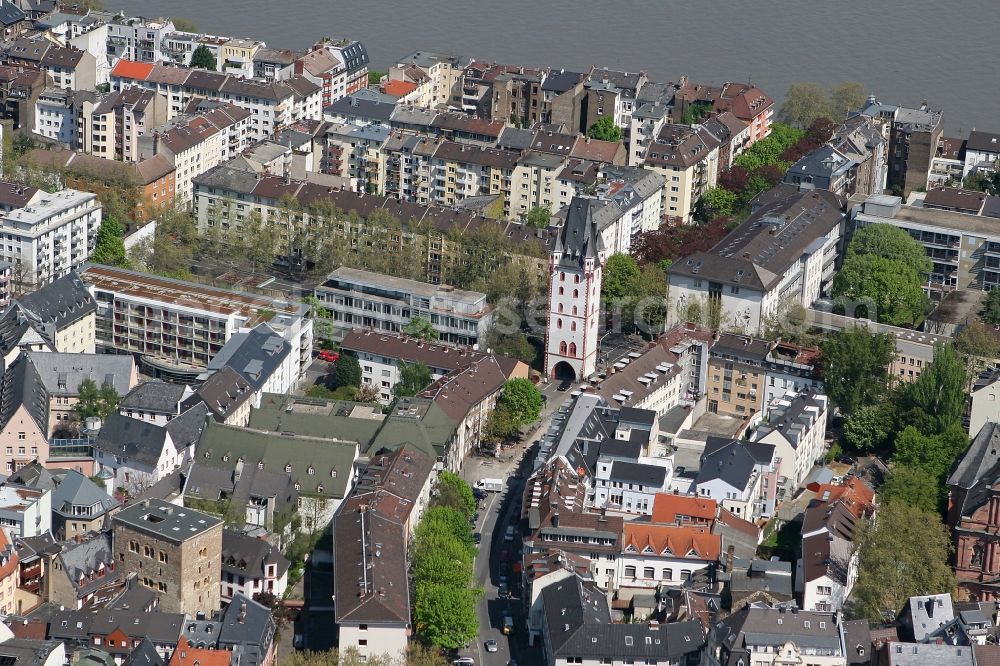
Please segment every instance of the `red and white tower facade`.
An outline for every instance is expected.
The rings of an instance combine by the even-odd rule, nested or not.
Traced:
[[[550,278],[545,360],[545,373],[550,378],[580,380],[595,374],[598,349],[602,266],[605,259],[605,252],[592,213],[591,205],[599,205],[594,199],[574,198],[570,205],[565,223],[560,231],[550,258]]]

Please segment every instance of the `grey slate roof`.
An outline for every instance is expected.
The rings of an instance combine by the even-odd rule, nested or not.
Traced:
[[[275,633],[275,622],[269,609],[238,592],[222,615],[222,626],[219,633],[219,649],[233,649],[239,647],[242,651],[241,664],[248,666],[259,666],[270,649]]]
[[[18,8],[14,3],[9,0],[0,0],[0,22],[7,26],[13,25],[26,19],[25,13]]]
[[[29,311],[15,301],[0,315],[0,351],[4,356],[16,346],[29,343],[44,344],[51,348],[51,342],[44,329],[44,325]]]
[[[324,109],[324,115],[332,114],[349,118],[355,118],[388,124],[395,107],[395,102],[368,99],[366,95],[357,93],[337,100]]]
[[[17,484],[36,489],[51,490],[55,490],[58,480],[55,475],[36,460],[20,468],[13,474],[7,478],[6,483]]]
[[[587,78],[587,74],[585,73],[562,70],[557,71],[553,70],[546,75],[541,87],[543,91],[561,94],[571,89],[578,84],[582,82]]]
[[[135,461],[148,466],[156,464],[159,460],[166,442],[167,431],[165,427],[113,413],[103,422],[101,430],[94,444],[94,448],[107,454],[120,456],[130,461]]]
[[[256,390],[261,390],[266,382],[292,351],[290,343],[269,327],[265,322],[246,333],[232,336],[209,363],[208,370],[219,370],[226,365],[239,373]]]
[[[12,638],[0,644],[0,662],[14,666],[42,666],[47,663],[50,656],[60,645],[59,641],[51,640],[41,640]]]
[[[914,641],[922,641],[940,627],[953,620],[955,615],[950,594],[936,594],[911,597],[902,612],[901,620],[904,626],[909,630]]]
[[[120,569],[111,570],[115,564],[111,532],[91,534],[81,543],[70,541],[63,543],[62,550],[57,557],[61,565],[61,575],[65,575],[76,591],[78,598],[82,598],[94,591],[107,585],[113,584],[124,579],[124,573]],[[104,575],[99,575],[100,564],[104,564]],[[82,573],[84,577],[82,583],[80,577]]]
[[[124,396],[119,405],[119,409],[129,409],[170,414],[176,414],[179,404],[182,400],[187,389],[186,385],[169,383],[159,380],[153,380],[139,384]]]
[[[122,666],[165,666],[165,661],[159,654],[151,641],[147,637],[143,637],[140,643],[124,661]]]
[[[113,519],[116,525],[120,523],[138,531],[151,533],[162,539],[173,542],[182,542],[199,535],[223,523],[219,518],[190,508],[176,506],[158,499],[150,499],[126,507],[114,515]]]
[[[43,321],[54,323],[57,329],[61,329],[96,311],[97,305],[77,273],[74,271],[44,286],[40,289],[19,299],[20,304]]]
[[[974,652],[972,646],[964,646],[906,643],[890,641],[883,646],[879,664],[886,666],[926,666],[930,664],[937,666],[973,666],[976,662],[974,658]]]
[[[46,352],[29,352],[28,356],[35,367],[48,393],[53,396],[77,396],[80,384],[87,379],[93,380],[98,387],[110,384],[120,396],[128,393],[135,366],[135,360],[130,355],[86,354]]]
[[[612,464],[611,479],[653,487],[662,487],[666,472],[666,468],[656,465],[620,461],[616,461]]]
[[[92,514],[91,518],[111,510],[121,504],[109,495],[86,476],[74,470],[68,470],[52,494],[52,511],[67,518],[72,518],[72,506],[98,506],[98,513]]]
[[[559,265],[564,267],[577,269],[582,267],[585,259],[596,259],[604,248],[594,217],[595,210],[603,205],[597,199],[574,197],[570,204],[566,219],[558,237],[553,251],[560,254]]]
[[[230,530],[224,530],[222,541],[222,572],[231,572],[237,575],[251,578],[263,576],[266,564],[277,564],[277,576],[282,576],[288,569],[290,562],[284,555],[265,540],[249,536]]]
[[[723,438],[709,437],[706,444],[705,452],[702,456],[700,466],[696,480],[696,484],[701,484],[716,479],[720,479],[735,488],[745,489],[749,480],[758,461],[750,451],[747,443],[736,440],[727,440]],[[772,453],[774,447],[770,446]]]
[[[33,364],[25,357],[21,357],[3,374],[3,385],[0,391],[0,423],[6,425],[22,404],[43,433],[48,433],[48,416],[49,398],[40,377]]]
[[[180,415],[170,420],[165,427],[165,431],[169,434],[174,445],[179,451],[186,447],[195,446],[200,439],[202,433],[207,424],[208,409],[203,403],[196,403],[187,409]]]
[[[734,666],[742,659],[744,664],[749,663],[747,646],[779,648],[788,642],[792,642],[801,650],[812,648],[832,651],[833,655],[841,655],[842,646],[835,614],[774,607],[762,604],[745,607],[715,625],[713,629],[723,649],[723,664]]]

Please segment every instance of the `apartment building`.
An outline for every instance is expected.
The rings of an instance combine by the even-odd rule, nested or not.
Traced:
[[[715,566],[722,554],[721,536],[710,533],[708,527],[675,526],[633,522],[625,522],[623,530],[621,554],[614,560],[615,574],[610,588],[619,591],[626,588],[639,592],[654,590],[661,587],[681,587],[693,576],[706,571]]]
[[[81,115],[78,125],[78,145],[83,151],[106,159],[127,162],[136,162],[140,161],[138,145],[139,139],[154,128],[166,122],[168,115],[167,100],[163,95],[136,87],[132,87],[110,94],[93,108],[89,116]]]
[[[697,253],[677,262],[668,269],[668,282],[674,306],[668,316],[668,324],[682,319],[684,310],[690,303],[717,303],[724,325],[735,326],[750,334],[761,330],[766,320],[793,304],[809,307],[823,294],[828,292],[840,254],[845,220],[843,200],[832,193],[816,190],[799,193],[789,186],[780,186],[765,195],[752,215],[709,251]]]
[[[311,362],[312,338],[312,321],[305,317],[305,307],[299,304],[246,293],[226,290],[106,266],[92,265],[81,271],[80,276],[97,302],[97,347],[116,349],[140,355],[140,364],[154,375],[191,381],[205,370],[209,362],[234,334],[245,328],[251,328],[265,322],[291,344],[298,361],[298,372],[302,374]]]
[[[76,272],[71,272],[33,292],[20,297],[17,301],[20,316],[30,318],[44,340],[53,347],[56,352],[71,354],[95,354],[95,340],[96,304]]]
[[[826,436],[829,399],[823,394],[790,392],[770,403],[766,421],[759,425],[754,435],[754,441],[774,445],[779,476],[787,479],[796,487],[802,483],[818,461],[822,461],[826,448]]]
[[[85,118],[89,119],[99,99],[96,93],[89,91],[73,91],[57,88],[46,88],[35,103],[34,124],[33,132],[48,139],[59,142],[73,148],[79,145],[79,129]]]
[[[332,37],[325,38],[318,43],[328,50],[344,64],[345,70],[344,94],[349,95],[368,87],[368,67],[370,60],[367,50],[362,42],[350,38]]]
[[[370,328],[381,331],[399,333],[412,319],[420,317],[430,322],[439,335],[442,342],[470,346],[477,343],[489,328],[492,321],[492,307],[487,303],[485,294],[442,285],[435,285],[344,267],[337,269],[315,288],[315,297],[331,312],[335,339],[341,339],[353,328]]]
[[[256,141],[268,138],[282,128],[304,119],[320,120],[322,116],[322,87],[300,76],[294,76],[286,80],[270,82],[253,81],[228,74],[121,60],[111,72],[111,85],[116,91],[133,85],[162,94],[169,100],[167,120],[171,120],[185,109],[193,97],[233,104],[251,112],[250,141]]]
[[[708,640],[710,648],[706,653],[712,656],[706,661],[710,666],[743,663],[758,666],[781,666],[789,654],[816,666],[848,666],[848,664],[867,663],[869,658],[863,651],[865,647],[870,647],[871,638],[865,630],[861,655],[863,661],[854,661],[855,646],[847,644],[846,624],[839,613],[798,610],[797,606],[756,604],[746,606],[713,626]]]
[[[965,151],[962,172],[962,180],[973,173],[981,171],[986,172],[992,172],[997,170],[1000,163],[1000,134],[976,130],[972,130],[964,146]]]
[[[114,63],[120,60],[132,60],[146,62],[160,62],[168,59],[162,48],[165,38],[176,30],[170,19],[151,20],[140,17],[130,17],[118,16],[108,23],[107,34],[107,56]]]
[[[49,79],[46,73],[36,69],[2,65],[0,69],[0,119],[12,121],[13,129],[29,129],[35,126],[35,107],[39,97],[49,85]]]
[[[142,585],[156,592],[163,612],[185,613],[192,616],[202,613],[210,615],[219,609],[222,553],[223,521],[214,516],[156,499],[138,501],[113,515],[115,550],[123,573],[136,575]]]
[[[658,173],[665,178],[662,209],[666,219],[686,224],[691,222],[695,204],[705,191],[716,185],[718,172],[719,150],[719,141],[705,129],[679,125],[667,124],[648,146],[641,165]]]
[[[69,90],[94,90],[97,84],[96,75],[96,59],[91,53],[77,49],[57,45],[45,40],[23,38],[14,42],[6,52],[6,62],[13,65],[35,67],[48,75],[54,87]]]
[[[221,600],[225,603],[230,603],[238,594],[250,598],[260,593],[270,593],[281,599],[287,588],[288,571],[290,563],[277,548],[268,543],[265,539],[257,538],[227,529],[223,531],[222,542],[222,573]]]
[[[606,116],[613,118],[615,125],[626,130],[630,129],[632,113],[635,109],[636,101],[648,78],[645,72],[626,72],[607,69],[594,69],[585,84],[586,96],[584,107],[586,111],[586,119],[581,130],[585,131],[601,117]]]
[[[955,211],[905,205],[898,196],[876,195],[867,198],[854,212],[852,221],[855,230],[875,223],[890,224],[902,229],[923,246],[932,263],[932,269],[924,285],[925,290],[936,300],[957,289],[979,289],[988,290],[1000,285],[1000,233],[993,219]]]
[[[51,194],[39,191],[25,207],[4,212],[0,218],[0,258],[13,264],[12,278],[22,291],[30,291],[80,268],[94,249],[102,210],[95,194],[69,189],[64,189]]]
[[[728,82],[720,86],[702,85],[689,82],[685,75],[681,80],[675,96],[674,119],[680,119],[692,107],[706,113],[729,111],[738,119],[748,124],[750,130],[746,148],[770,134],[775,108],[775,102],[757,87],[750,84]]]
[[[888,151],[888,165],[887,186],[898,191],[904,198],[912,192],[926,187],[937,148],[943,132],[943,113],[932,110],[924,103],[919,109],[898,108],[891,122]]]
[[[329,50],[321,46],[317,46],[294,61],[288,75],[300,75],[322,88],[321,104],[324,109],[334,101],[346,96],[347,80],[348,72],[343,62]]]
[[[217,127],[206,119],[197,117],[187,118],[170,126],[153,130],[138,149],[139,154],[143,156],[164,155],[175,167],[175,198],[178,203],[187,204],[192,198],[192,179],[197,176],[220,164],[225,154],[224,137]]]
[[[754,522],[759,518],[773,515],[776,503],[778,484],[778,463],[775,445],[709,436],[702,454],[694,485],[698,496],[714,500],[724,509],[744,520]]]

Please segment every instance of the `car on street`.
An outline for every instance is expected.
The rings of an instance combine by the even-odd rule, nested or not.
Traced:
[[[463,657],[455,660],[451,662],[452,666],[475,666],[475,661],[470,657]]]
[[[339,353],[329,350],[321,350],[318,355],[318,358],[323,361],[330,362],[337,362],[340,356]]]
[[[480,500],[485,498],[488,494],[486,492],[478,488],[474,488],[473,493],[475,498]]]
[[[498,591],[497,594],[498,598],[507,598],[509,593],[506,582],[501,582],[498,587]]]
[[[572,381],[568,379],[564,379],[557,387],[557,391],[564,392],[568,390],[572,385]]]
[[[513,658],[509,660],[507,666],[517,666],[517,661]]]
[[[488,639],[484,644],[486,651],[490,653],[494,653],[498,652],[499,648],[497,641],[494,639]]]
[[[500,552],[500,562],[507,562],[509,557],[509,551],[505,549]]]
[[[482,538],[482,534],[478,532],[477,532],[473,534],[474,543],[477,545],[481,544]]]

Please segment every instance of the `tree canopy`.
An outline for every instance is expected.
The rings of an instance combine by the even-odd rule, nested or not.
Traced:
[[[924,469],[902,464],[893,464],[890,473],[889,477],[880,489],[880,503],[896,502],[911,506],[928,513],[938,512],[941,497],[937,491],[937,480]]]
[[[853,326],[830,334],[821,344],[821,366],[826,390],[832,402],[841,412],[849,415],[854,413],[862,406],[878,404],[887,394],[889,378],[887,367],[896,354],[894,337],[888,334],[873,334],[865,327]]]
[[[103,384],[99,387],[93,379],[87,378],[82,381],[78,388],[78,401],[74,408],[74,414],[79,421],[95,416],[104,419],[116,411],[121,398],[112,384]]]
[[[190,67],[204,69],[212,71],[217,71],[217,65],[215,56],[208,47],[203,44],[197,47],[192,53]]]
[[[425,341],[433,341],[439,339],[439,334],[433,327],[430,321],[422,317],[418,316],[413,318],[406,325],[402,327],[402,333],[408,336],[418,338]]]
[[[927,309],[929,301],[923,290],[924,278],[932,266],[922,247],[904,231],[891,225],[873,224],[856,232],[849,245],[842,268],[835,278],[832,291],[833,296],[843,303],[849,301],[855,304],[866,304],[869,310],[865,315],[869,318],[893,325],[905,325],[920,322]],[[850,316],[858,316],[860,312],[846,312]]]
[[[620,142],[622,137],[621,129],[615,123],[613,118],[607,115],[603,115],[598,118],[588,129],[587,135],[593,139],[615,142]]]
[[[522,378],[511,378],[504,385],[497,405],[508,412],[515,423],[517,427],[536,421],[539,417],[543,403],[542,396],[539,390],[530,380]]]
[[[530,366],[536,359],[537,351],[522,331],[502,332],[497,329],[491,329],[485,337],[485,346],[500,355],[520,360]]]
[[[859,545],[859,575],[852,594],[856,615],[878,622],[893,618],[911,596],[927,594],[950,593],[955,585],[954,575],[948,563],[951,546],[951,536],[938,515],[900,502],[887,502],[880,508],[877,521],[864,523],[856,540]]]
[[[399,380],[393,388],[393,393],[398,397],[414,396],[428,386],[432,380],[432,375],[431,371],[427,365],[421,362],[411,363],[400,362],[399,371]]]
[[[818,84],[809,82],[792,84],[786,93],[785,101],[782,106],[778,115],[781,121],[797,127],[803,128],[808,127],[817,117],[830,117],[831,113],[826,91]]]
[[[118,220],[111,216],[105,216],[99,228],[94,249],[90,257],[90,261],[111,266],[127,266],[127,258],[124,243],[124,228]]]
[[[350,354],[342,353],[339,358],[333,365],[333,381],[336,387],[351,386],[356,387],[360,386],[362,378],[361,368],[357,358]]]
[[[525,218],[527,224],[535,228],[543,229],[547,227],[551,218],[551,213],[548,208],[536,206],[529,210]]]
[[[845,441],[858,451],[872,451],[880,448],[888,442],[891,434],[894,420],[890,405],[881,404],[863,404],[845,420],[843,433]]]
[[[994,326],[1000,326],[1000,289],[993,289],[988,292],[984,302],[984,307],[980,314],[985,322]]]
[[[615,253],[608,258],[602,270],[602,281],[601,290],[603,299],[607,301],[617,301],[633,296],[636,282],[641,274],[641,270],[636,259],[628,255],[620,253]]]
[[[437,489],[438,495],[436,501],[438,505],[455,509],[465,514],[468,519],[475,513],[477,503],[471,488],[468,483],[455,473],[442,470],[437,477]]]
[[[705,191],[696,203],[694,209],[694,219],[699,222],[708,222],[719,217],[727,217],[733,214],[738,201],[736,194],[720,186],[716,186]]]
[[[939,343],[935,345],[933,361],[925,367],[916,380],[904,386],[897,410],[903,422],[917,425],[924,432],[930,434],[941,434],[960,422],[965,402],[966,368],[952,344]]]

